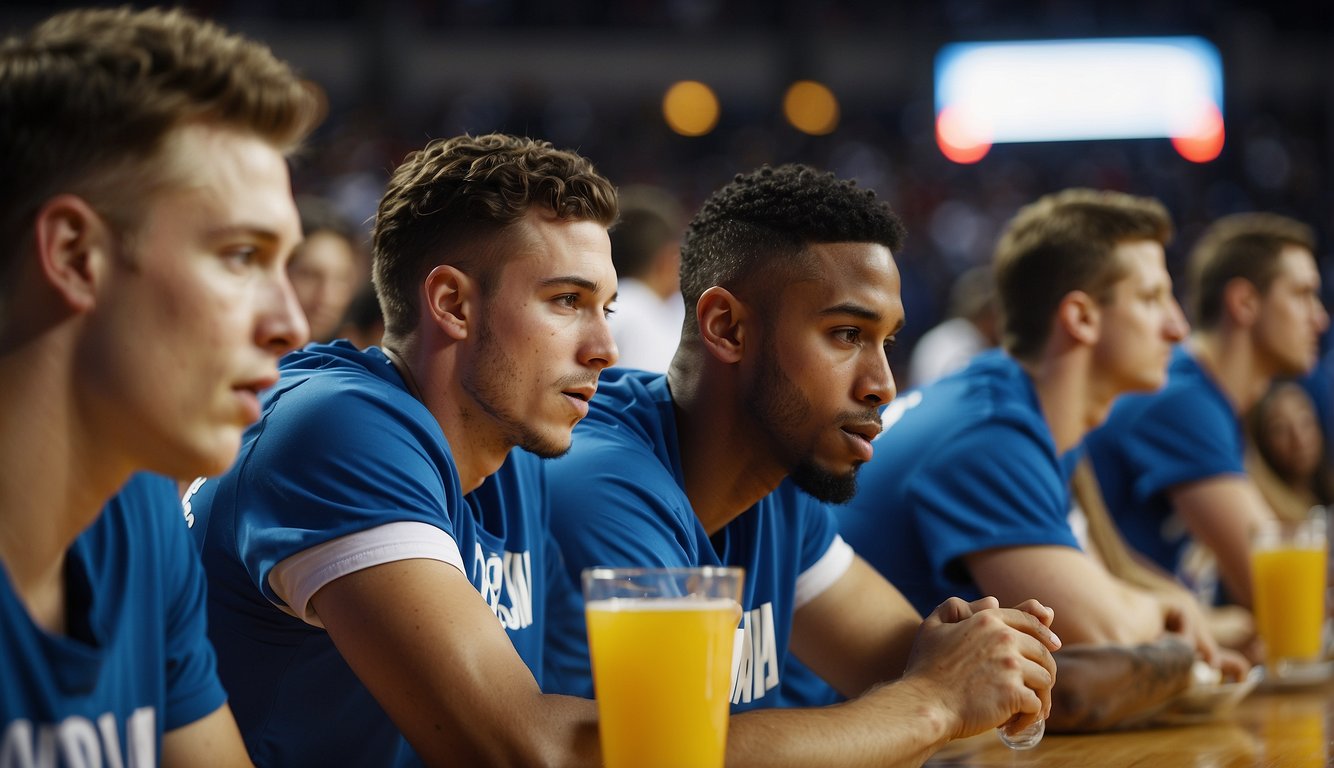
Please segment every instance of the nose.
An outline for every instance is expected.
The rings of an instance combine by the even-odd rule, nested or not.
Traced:
[[[619,351],[612,334],[610,325],[605,315],[597,313],[586,331],[586,336],[580,348],[579,361],[584,366],[594,368],[600,371],[615,364],[619,358]]]
[[[1164,330],[1166,338],[1172,342],[1178,342],[1184,339],[1189,333],[1189,324],[1179,303],[1174,297],[1168,297],[1169,306]]]
[[[285,271],[278,271],[264,286],[257,307],[256,344],[275,355],[280,356],[301,346],[310,338],[308,321]]]
[[[1317,296],[1315,303],[1315,312],[1318,331],[1322,333],[1328,329],[1330,318],[1327,309]]]
[[[870,359],[864,373],[858,378],[857,389],[853,396],[860,402],[875,406],[882,405],[891,401],[897,394],[895,379],[886,354],[880,349],[868,350]]]

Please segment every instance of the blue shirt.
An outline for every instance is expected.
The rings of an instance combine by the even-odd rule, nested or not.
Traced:
[[[1165,387],[1157,393],[1124,396],[1115,404],[1106,422],[1087,436],[1084,442],[1108,510],[1129,545],[1171,572],[1190,580],[1180,569],[1181,559],[1189,540],[1185,526],[1174,513],[1167,491],[1178,485],[1217,476],[1244,474],[1244,437],[1240,421],[1227,397],[1184,347],[1178,346],[1173,355]]]
[[[97,519],[68,549],[66,567],[68,634],[51,635],[35,624],[0,567],[0,766],[157,765],[163,732],[185,726],[219,709],[226,699],[216,674],[214,653],[206,641],[204,615],[205,581],[180,516],[180,503],[173,480],[138,474],[106,505]]]
[[[1334,443],[1334,347],[1323,353],[1311,371],[1297,380],[1311,397],[1323,438],[1327,444]],[[1328,342],[1332,334],[1326,334],[1325,338]]]
[[[837,511],[841,533],[856,551],[901,591],[920,613],[927,614],[951,595],[971,600],[982,596],[961,558],[971,553],[999,547],[1058,545],[1079,548],[1069,523],[1069,463],[1059,456],[1030,379],[1014,360],[998,349],[979,354],[966,369],[898,398],[883,413],[884,430],[876,440],[874,457],[860,471],[856,498]]]
[[[595,566],[673,567],[729,564],[745,568],[742,622],[732,697],[733,712],[783,705],[781,681],[795,609],[820,593],[845,573],[853,555],[838,537],[828,507],[785,482],[710,538],[697,518],[685,492],[674,408],[664,375],[615,369],[604,372],[588,416],[576,426],[571,452],[548,466],[552,497],[552,523],[574,584],[583,569]],[[587,696],[593,693],[582,610],[577,600],[554,617],[548,681],[555,691]]]
[[[281,382],[264,395],[261,419],[246,432],[238,461],[223,477],[204,483],[189,502],[210,580],[209,631],[219,654],[219,670],[252,757],[260,765],[415,765],[420,763],[383,710],[343,660],[308,603],[320,586],[361,568],[411,558],[432,558],[456,565],[481,594],[540,683],[547,593],[554,576],[560,586],[565,578],[547,531],[545,484],[539,458],[513,450],[502,468],[470,495],[463,496],[450,448],[436,419],[409,391],[389,360],[377,347],[361,352],[345,342],[313,346],[283,358]]]

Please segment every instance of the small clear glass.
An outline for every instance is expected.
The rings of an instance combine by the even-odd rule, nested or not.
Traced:
[[[997,733],[1002,743],[1011,749],[1019,751],[1034,749],[1041,741],[1045,732],[1045,720],[1040,718],[1036,722],[1016,732],[1010,732],[1011,725],[1008,723],[997,728]]]

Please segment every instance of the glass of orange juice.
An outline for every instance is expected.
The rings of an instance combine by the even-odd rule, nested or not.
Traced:
[[[1323,508],[1314,508],[1307,517],[1299,520],[1266,520],[1256,531],[1251,551],[1253,605],[1257,629],[1264,643],[1267,674],[1280,678],[1300,674],[1311,665],[1323,661],[1327,559],[1326,517]]]
[[[604,766],[611,768],[686,766],[719,768],[723,766],[728,719],[734,639],[739,624],[743,569],[730,567],[701,567],[693,568],[589,568],[583,572],[586,617]]]

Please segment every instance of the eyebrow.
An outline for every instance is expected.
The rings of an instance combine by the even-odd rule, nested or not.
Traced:
[[[878,321],[882,318],[879,313],[862,306],[846,302],[823,309],[818,313],[823,316],[836,315],[849,315],[870,321]]]
[[[871,322],[879,322],[883,319],[881,314],[863,306],[846,302],[826,308],[819,312],[820,316],[848,315]],[[892,333],[899,333],[905,326],[905,320],[900,319]]]
[[[565,285],[578,287],[595,294],[599,289],[599,283],[582,277],[571,275],[544,278],[539,284],[543,287],[549,287]]]
[[[249,237],[264,241],[269,244],[277,243],[282,238],[279,234],[269,229],[257,226],[238,225],[220,227],[208,230],[205,235],[206,240],[221,240],[239,236]],[[303,237],[299,242],[305,242]]]

